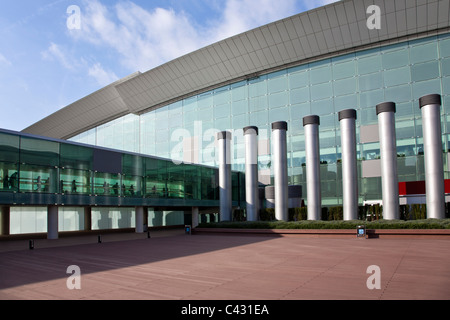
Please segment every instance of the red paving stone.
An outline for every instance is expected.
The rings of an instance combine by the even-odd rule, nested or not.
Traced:
[[[156,233],[149,239],[143,234],[103,235],[103,243],[98,244],[95,237],[74,237],[55,240],[36,240],[34,250],[29,250],[27,241],[0,241],[0,300],[7,300],[242,300],[450,300],[450,240],[383,239],[331,239],[252,235],[186,235],[180,230],[168,233]],[[69,265],[78,265],[81,270],[81,290],[69,290],[65,284],[69,276],[66,272]],[[381,289],[367,289],[366,282],[370,275],[366,272],[369,265],[378,265],[381,271]]]

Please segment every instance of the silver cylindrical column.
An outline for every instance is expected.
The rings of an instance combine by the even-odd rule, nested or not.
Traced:
[[[342,170],[343,200],[343,220],[354,220],[358,218],[358,186],[357,167],[356,144],[356,128],[355,121],[357,116],[356,114],[356,110],[352,109],[339,111],[338,117],[339,116],[341,135]]]
[[[378,118],[380,145],[381,166],[382,192],[383,218],[388,220],[399,219],[399,194],[398,183],[397,160],[396,140],[395,119],[396,105],[392,102],[384,102],[376,106],[376,111]]]
[[[303,123],[305,134],[306,164],[307,192],[307,220],[321,220],[321,199],[320,160],[319,137],[319,132],[318,128],[320,124],[320,118],[316,115],[311,115],[303,118]]]
[[[220,208],[220,221],[231,221],[232,215],[232,189],[231,166],[231,150],[230,145],[231,137],[231,133],[227,131],[217,132],[218,147],[219,151],[219,186]]]
[[[286,133],[287,129],[287,122],[283,121],[273,122],[272,125],[273,163],[274,173],[275,201],[275,217],[277,220],[286,221],[288,220],[288,182],[287,159],[287,137]]]
[[[427,218],[445,219],[445,200],[443,162],[442,141],[440,109],[441,105],[441,96],[437,94],[425,95],[419,99],[419,103],[422,115],[423,141],[424,148],[426,187]]]
[[[246,199],[246,203],[247,221],[258,221],[259,196],[258,169],[258,128],[254,126],[248,126],[243,129],[245,141],[245,181]]]

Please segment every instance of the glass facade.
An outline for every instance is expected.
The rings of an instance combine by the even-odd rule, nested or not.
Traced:
[[[347,54],[290,68],[232,84],[179,101],[142,115],[130,114],[76,136],[71,140],[80,142],[180,160],[186,159],[186,151],[199,163],[214,166],[218,165],[215,153],[214,137],[216,131],[229,130],[233,132],[233,170],[244,171],[244,160],[245,154],[242,128],[251,124],[259,127],[260,148],[270,148],[271,123],[280,120],[288,122],[288,149],[289,183],[301,185],[306,191],[305,174],[305,145],[302,122],[304,116],[313,114],[320,115],[320,150],[323,206],[342,204],[341,157],[338,112],[344,109],[353,108],[357,110],[357,144],[360,202],[372,199],[381,199],[381,178],[361,174],[362,162],[379,159],[379,142],[359,140],[360,131],[363,127],[377,124],[376,105],[390,100],[396,103],[396,123],[399,181],[424,180],[424,168],[421,114],[417,100],[424,95],[433,93],[442,94],[442,116],[443,148],[446,153],[450,148],[450,35],[445,34]],[[271,172],[270,152],[260,153],[259,166],[260,172]],[[195,148],[186,146],[186,138],[196,139]],[[445,178],[450,177],[446,155],[444,161]],[[192,196],[196,195],[199,190],[192,190]],[[160,192],[163,186],[155,185]]]
[[[58,231],[76,231],[85,229],[85,207],[91,207],[91,230],[126,228],[135,228],[135,206],[149,207],[150,226],[160,226],[179,225],[184,223],[184,210],[193,206],[219,207],[218,169],[213,167],[180,163],[165,159],[91,147],[84,145],[29,136],[2,130],[0,134],[0,206],[9,207],[10,234],[17,234],[47,232],[47,206],[58,205]],[[232,172],[234,205],[239,206],[241,200],[245,199],[243,184],[244,175],[239,172]],[[155,207],[171,207],[175,211],[154,211]]]
[[[160,199],[205,200],[218,201],[218,168],[174,162],[168,159],[157,158],[113,151],[116,155],[115,159],[104,158],[100,156],[104,151],[86,146],[23,136],[8,132],[0,132],[0,193],[5,192],[23,194],[56,194],[60,195],[118,197],[140,199]],[[233,201],[245,198],[239,188],[242,178],[240,172],[232,172],[233,186]],[[103,166],[105,161],[110,168],[96,168]],[[143,204],[136,200],[136,205]]]

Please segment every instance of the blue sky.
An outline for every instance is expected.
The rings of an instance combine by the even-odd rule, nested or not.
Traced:
[[[0,128],[19,131],[60,109],[113,82],[137,71],[143,72],[202,47],[234,35],[271,22],[330,3],[336,0],[132,0],[2,0],[0,6]],[[69,25],[77,27],[76,22],[80,21],[79,28],[68,28],[68,19],[78,17],[74,11],[67,12],[70,6],[77,6],[80,10],[79,19],[69,20]]]

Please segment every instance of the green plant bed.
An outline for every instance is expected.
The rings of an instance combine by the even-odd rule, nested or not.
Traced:
[[[360,225],[365,225],[367,229],[450,229],[450,219],[422,219],[420,220],[412,220],[408,221],[400,220],[388,220],[366,221],[358,220],[344,221],[340,220],[328,221],[309,221],[307,220],[283,222],[285,221],[276,221],[238,222],[201,223],[197,228],[237,228],[260,229],[354,229]]]

